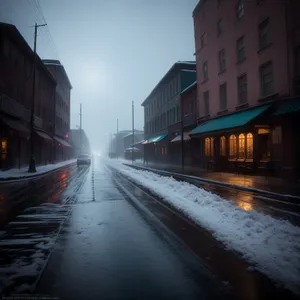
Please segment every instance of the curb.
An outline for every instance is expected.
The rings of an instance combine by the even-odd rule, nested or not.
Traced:
[[[270,197],[274,199],[283,201],[288,202],[300,202],[300,196],[295,196],[293,195],[276,193],[264,190],[232,184],[230,184],[223,182],[211,180],[199,177],[189,175],[185,175],[180,173],[175,173],[158,169],[144,167],[122,163],[126,166],[141,170],[153,172],[165,176],[171,176],[178,179],[186,181],[191,180],[201,183],[211,184],[220,186],[234,189],[253,193],[262,196]]]
[[[33,179],[47,175],[51,173],[53,173],[63,168],[71,166],[76,164],[76,161],[59,167],[42,173],[28,176],[9,177],[7,178],[0,178],[0,184],[11,183],[9,182],[20,180],[28,180]]]

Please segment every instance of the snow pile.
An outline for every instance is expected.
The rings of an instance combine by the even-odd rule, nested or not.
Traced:
[[[53,164],[50,164],[42,166],[37,166],[36,168],[37,172],[35,173],[28,173],[28,167],[29,166],[18,169],[10,169],[6,171],[0,171],[0,178],[1,180],[12,179],[25,178],[43,174],[54,170],[74,163],[77,161],[74,159]]]
[[[300,228],[293,225],[285,220],[280,220],[256,211],[245,211],[238,207],[231,201],[226,201],[217,195],[213,194],[186,182],[179,182],[170,177],[165,177],[146,171],[138,170],[128,167],[116,162],[111,161],[108,164],[122,174],[141,185],[152,190],[156,194],[194,220],[200,225],[210,230],[215,238],[220,241],[229,249],[237,251],[242,254],[244,258],[254,265],[254,268],[265,274],[275,281],[282,284],[287,288],[296,293],[300,293]]]

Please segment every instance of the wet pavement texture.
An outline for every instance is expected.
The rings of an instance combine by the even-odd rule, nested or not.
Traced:
[[[110,174],[101,163],[95,163],[95,166],[91,166],[85,183],[77,194],[72,205],[72,213],[64,228],[64,234],[61,234],[44,273],[36,290],[36,294],[45,294],[63,299],[217,299],[224,298],[223,284],[214,277],[198,259],[190,259],[194,256],[187,248],[178,254],[178,248],[176,242],[166,242],[126,198],[124,194],[116,187]]]
[[[15,292],[19,293],[32,291],[47,261],[63,223],[68,218],[71,211],[70,204],[75,200],[74,196],[84,182],[85,175],[89,169],[78,169],[74,166],[60,169],[56,172],[34,179],[13,181],[9,183],[0,184],[0,189],[2,197],[0,204],[1,211],[0,218],[1,222],[0,233],[0,294],[7,294]]]

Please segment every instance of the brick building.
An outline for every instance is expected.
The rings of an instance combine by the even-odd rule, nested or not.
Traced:
[[[57,83],[55,97],[55,109],[54,122],[53,143],[53,147],[54,161],[59,161],[67,159],[71,157],[72,153],[71,145],[68,142],[70,131],[70,93],[72,86],[65,70],[62,64],[57,60],[42,60],[52,75],[55,79]]]
[[[181,100],[182,114],[180,120],[183,119],[183,125],[180,121],[173,125],[168,128],[169,136],[173,137],[175,131],[175,138],[171,139],[169,147],[170,151],[169,159],[169,163],[176,164],[182,164],[182,162],[186,165],[192,164],[192,153],[193,147],[189,134],[190,131],[197,126],[198,113],[197,100],[197,81],[195,81],[181,92]],[[182,160],[182,154],[184,157],[184,163]],[[181,131],[183,131],[183,140],[182,138]]]
[[[169,146],[168,142],[174,138],[176,133],[176,127],[171,133],[168,128],[179,122],[181,118],[181,92],[196,80],[196,63],[191,61],[180,61],[175,63],[159,82],[142,104],[144,107],[144,129],[146,142],[144,155],[147,160],[162,161],[168,160]]]
[[[295,99],[299,94],[300,46],[300,25],[299,17],[300,1],[292,0],[275,1],[271,0],[236,1],[202,0],[197,5],[193,14],[194,22],[197,71],[197,88],[200,125],[190,133],[191,137],[197,140],[198,156],[194,157],[194,161],[204,167],[212,167],[224,170],[233,169],[257,171],[262,170],[269,170],[275,175],[280,174],[289,177],[299,176],[300,165],[299,156],[299,135],[295,132],[299,126],[300,99]]]
[[[33,62],[34,56],[33,52],[15,26],[3,23],[0,23],[0,129],[1,150],[0,169],[6,169],[12,167],[18,167],[28,164],[29,160],[29,147],[30,129],[29,124],[32,98],[33,74]],[[34,127],[34,151],[37,164],[43,164],[52,162],[52,137],[54,122],[53,118],[54,112],[54,102],[56,82],[39,57],[37,57],[36,72],[36,87]]]

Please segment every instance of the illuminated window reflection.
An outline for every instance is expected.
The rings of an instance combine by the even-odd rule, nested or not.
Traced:
[[[248,133],[247,136],[247,159],[253,159],[253,135],[252,133]]]
[[[245,136],[244,134],[240,134],[239,137],[239,158],[243,158],[241,159],[245,158]]]
[[[224,136],[223,135],[220,139],[220,155],[222,156],[226,156],[226,137]]]
[[[235,135],[231,135],[230,137],[229,144],[229,152],[231,153],[229,153],[231,158],[236,158],[237,154],[237,140]]]

